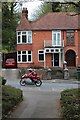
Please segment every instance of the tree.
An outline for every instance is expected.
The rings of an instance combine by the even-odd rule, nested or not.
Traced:
[[[41,6],[36,10],[35,11],[32,15],[33,20],[35,20],[47,13],[49,12],[53,12],[51,11],[56,12],[61,12],[59,11],[64,12],[74,12],[79,13],[80,11],[80,1],[76,2],[66,2],[66,0],[63,1],[65,2],[54,2],[56,1],[52,2],[43,2]]]
[[[7,2],[3,2],[5,3],[2,3],[2,49],[8,49],[8,51],[15,50],[16,42],[16,28],[18,24],[19,16],[15,11],[14,8],[17,4],[16,2],[9,2],[11,3]]]
[[[32,13],[32,20],[35,20],[47,13],[50,12],[52,12],[52,4],[51,3],[47,4],[46,2],[42,2],[41,6],[39,6],[37,10],[34,11],[34,13]]]
[[[62,2],[52,2],[52,6],[60,4],[58,5],[61,5],[61,11],[68,12],[75,12],[80,13],[80,1],[78,1],[74,2],[70,1],[69,2],[65,0]]]

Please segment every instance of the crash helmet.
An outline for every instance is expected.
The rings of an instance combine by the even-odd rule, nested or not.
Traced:
[[[34,70],[31,68],[29,68],[28,71],[31,72]]]

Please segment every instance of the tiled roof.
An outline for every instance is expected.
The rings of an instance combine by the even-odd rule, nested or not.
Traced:
[[[24,17],[26,18],[22,18],[21,23],[17,28],[18,31],[19,29],[22,30],[31,30],[29,29],[34,30],[45,30],[60,29],[80,29],[79,18],[80,20],[80,15],[71,15],[71,13],[65,12],[49,12],[49,13],[45,15],[36,21],[29,23],[25,16]]]
[[[24,15],[23,17],[22,15],[20,23],[16,29],[17,30],[31,30],[31,26],[29,22]]]

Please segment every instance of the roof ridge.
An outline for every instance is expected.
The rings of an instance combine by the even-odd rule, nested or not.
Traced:
[[[41,16],[37,19],[33,21],[30,22],[33,23],[38,21],[44,17],[49,14],[53,14],[51,13],[55,14],[60,13],[61,14],[62,13],[66,14],[67,13],[67,16],[68,15],[73,15],[73,13],[77,14],[75,13],[77,12],[64,12],[64,11],[59,12],[55,12],[49,11],[51,12],[45,13],[45,14]],[[68,14],[68,13],[70,13],[72,14]]]

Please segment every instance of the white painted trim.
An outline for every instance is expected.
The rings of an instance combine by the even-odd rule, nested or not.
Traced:
[[[19,31],[15,32],[17,33],[17,44],[27,44],[32,44],[32,31]],[[26,37],[27,35],[26,42],[24,43],[22,41],[22,36],[23,34],[22,33],[25,32],[26,32]],[[28,40],[28,36],[29,36],[28,32],[31,32],[31,42],[29,43]],[[18,42],[18,36],[20,36],[20,42]],[[21,35],[18,35],[18,32],[21,32],[21,34]]]
[[[61,46],[61,30],[53,30],[52,33],[52,46],[57,46]],[[58,42],[57,38],[56,39],[56,44],[53,43],[53,34],[56,33],[56,37],[57,37],[58,37],[57,34],[60,33],[60,45],[57,43]]]
[[[21,61],[18,61],[18,50],[17,53],[17,63],[32,63],[32,51],[31,50],[31,54],[28,54],[28,51],[26,51],[26,54],[23,54],[27,56],[27,61],[26,62],[22,62],[22,54],[23,56],[22,52],[26,50],[24,50],[20,52],[22,53],[20,54],[19,54],[21,58]],[[28,61],[28,55],[30,55],[31,55],[31,61]]]
[[[44,60],[40,61],[39,58],[39,51],[43,51],[43,55],[44,54],[44,50],[38,50],[38,62],[44,62]],[[44,58],[45,60],[45,57]]]

